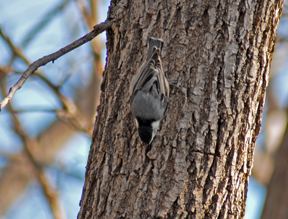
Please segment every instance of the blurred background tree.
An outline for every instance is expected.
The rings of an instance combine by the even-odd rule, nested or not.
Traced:
[[[84,182],[85,169],[98,102],[101,79],[106,54],[105,49],[105,33],[90,42],[82,46],[40,69],[30,77],[21,90],[16,93],[11,104],[0,112],[0,218],[76,218],[79,211],[79,203]],[[109,4],[109,0],[44,0],[40,1],[28,0],[24,4],[21,0],[8,1],[0,0],[0,95],[2,100],[9,89],[32,62],[43,56],[56,51],[89,32],[95,24],[105,20]],[[267,92],[262,128],[256,147],[253,174],[250,178],[246,214],[247,219],[260,218],[261,211],[265,200],[267,186],[273,173],[276,153],[281,142],[282,147],[288,144],[282,139],[287,123],[288,76],[287,72],[288,48],[288,3],[286,0],[283,15],[278,30],[278,43],[274,55]]]
[[[41,69],[30,78],[9,106],[0,113],[0,163],[1,167],[0,190],[0,213],[5,218],[75,218],[79,210],[79,203],[84,180],[85,167],[90,143],[94,119],[99,98],[99,89],[105,56],[105,34],[88,43]],[[31,62],[43,56],[56,51],[89,32],[100,21],[105,19],[109,1],[86,1],[82,0],[72,1],[67,0],[41,1],[30,0],[24,2],[19,0],[10,2],[0,0],[0,72],[1,100],[8,90],[19,78]],[[81,144],[81,148],[75,146]]]

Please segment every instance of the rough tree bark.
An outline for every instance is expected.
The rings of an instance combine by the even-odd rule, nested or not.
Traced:
[[[97,117],[95,124],[92,143],[89,155],[80,210],[78,218],[236,218],[244,217],[247,186],[252,165],[255,142],[260,130],[262,112],[270,65],[275,45],[276,30],[282,10],[283,0],[233,1],[223,0],[219,1],[149,0],[112,0],[107,17],[115,22],[107,34],[107,45],[108,53]],[[162,53],[163,67],[171,83],[170,102],[168,110],[150,150],[146,152],[146,147],[141,143],[130,110],[128,88],[133,75],[146,58],[147,44],[149,36],[160,37],[165,41]]]

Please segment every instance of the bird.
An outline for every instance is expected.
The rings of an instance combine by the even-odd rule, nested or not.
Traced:
[[[169,84],[163,70],[162,63],[160,55],[164,42],[162,39],[158,38],[150,37],[149,42],[146,61],[140,69],[139,73],[134,76],[130,84],[130,105],[131,111],[135,119],[141,141],[147,145],[151,144],[156,134],[159,127],[160,122],[166,112],[168,107],[169,91]]]

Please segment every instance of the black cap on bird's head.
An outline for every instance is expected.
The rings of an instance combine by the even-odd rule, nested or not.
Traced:
[[[140,137],[141,141],[148,145],[152,142],[153,138],[154,138],[153,133],[154,132],[152,127],[143,126],[139,126],[138,129],[138,133]]]

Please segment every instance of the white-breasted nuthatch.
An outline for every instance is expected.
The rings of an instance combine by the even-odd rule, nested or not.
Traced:
[[[154,138],[159,127],[160,120],[162,119],[166,111],[168,106],[169,90],[169,84],[164,74],[160,55],[164,41],[161,39],[151,38],[149,39],[149,43],[147,55],[147,60],[141,68],[138,74],[135,75],[130,85],[130,92],[131,96],[130,103],[131,111],[136,120],[137,125],[138,129],[138,133],[142,141],[147,144],[150,145]]]

